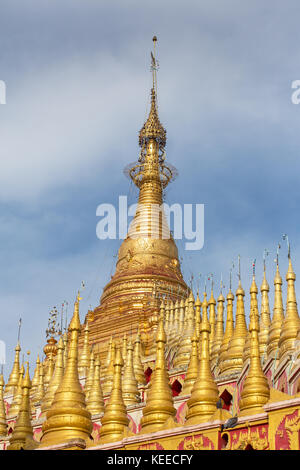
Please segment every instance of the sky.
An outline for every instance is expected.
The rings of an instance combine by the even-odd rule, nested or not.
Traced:
[[[279,258],[281,273],[284,279],[287,267],[287,247],[281,236],[287,232],[290,241],[294,271],[300,273],[299,206],[300,135],[299,130],[300,105],[292,104],[292,81],[300,79],[299,54],[299,8],[297,0],[241,2],[237,0],[165,1],[28,0],[0,1],[0,79],[6,83],[6,105],[0,105],[0,277],[0,338],[6,345],[5,377],[11,368],[18,331],[18,319],[22,317],[21,338],[22,355],[29,351],[32,366],[46,342],[45,334],[50,310],[67,300],[71,316],[76,293],[83,279],[85,283],[80,309],[82,321],[90,305],[97,307],[103,289],[113,273],[120,240],[99,240],[96,236],[96,207],[103,202],[117,205],[119,195],[127,195],[131,204],[136,201],[137,191],[124,175],[123,167],[139,158],[138,133],[149,110],[151,81],[150,56],[153,35],[157,35],[159,117],[167,131],[167,160],[178,169],[179,176],[166,190],[166,203],[205,204],[205,243],[200,251],[184,251],[184,241],[178,242],[184,278],[187,282],[194,275],[194,288],[204,289],[204,278],[211,272],[214,276],[216,298],[219,294],[221,272],[226,291],[229,286],[229,271],[234,261],[233,290],[237,284],[237,258],[241,256],[242,283],[246,293],[247,314],[253,260],[256,259],[257,284],[261,284],[264,248],[270,252],[266,262],[272,308],[276,245],[282,243]]]

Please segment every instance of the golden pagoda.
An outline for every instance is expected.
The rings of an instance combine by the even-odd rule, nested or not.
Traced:
[[[103,360],[105,360],[103,345],[109,338],[111,334],[111,324],[118,324],[118,338],[136,331],[139,323],[144,322],[151,316],[152,312],[147,312],[144,307],[145,300],[151,299],[154,289],[159,296],[165,295],[169,296],[170,300],[176,301],[186,297],[188,289],[181,272],[177,248],[167,223],[164,213],[159,218],[159,209],[153,214],[155,208],[162,207],[164,190],[176,174],[176,170],[165,162],[166,131],[160,122],[158,115],[156,68],[155,51],[152,55],[152,65],[153,83],[151,93],[151,106],[149,115],[139,134],[140,155],[136,163],[128,166],[126,170],[129,177],[139,189],[139,196],[136,214],[130,226],[128,234],[119,249],[115,272],[108,284],[104,288],[100,303],[93,313],[94,320],[90,324],[89,343],[97,345]],[[154,51],[156,41],[154,36]]]
[[[13,367],[3,396],[4,380],[0,375],[0,450],[13,449],[65,450],[69,449],[110,450],[117,457],[127,451],[153,450],[158,454],[174,450],[175,458],[182,459],[193,450],[300,450],[300,332],[295,289],[295,277],[289,252],[289,265],[287,275],[286,316],[283,307],[284,292],[277,262],[273,316],[270,322],[269,290],[265,263],[261,291],[262,297],[261,318],[258,311],[257,288],[254,275],[250,289],[250,317],[249,334],[247,329],[245,307],[249,300],[249,282],[245,281],[247,295],[241,284],[240,261],[236,294],[236,318],[234,323],[233,312],[234,297],[230,270],[230,287],[227,296],[227,319],[224,333],[224,299],[222,289],[216,305],[212,287],[209,302],[206,291],[206,280],[202,303],[197,292],[196,302],[191,281],[189,289],[182,278],[177,249],[173,237],[163,237],[170,232],[162,212],[158,224],[152,225],[151,203],[162,203],[164,190],[175,174],[175,169],[165,163],[166,132],[158,119],[155,44],[152,56],[153,81],[150,113],[139,135],[140,155],[138,162],[127,167],[127,173],[139,189],[139,205],[127,236],[120,248],[115,272],[104,290],[98,308],[85,314],[81,325],[79,314],[79,292],[75,302],[73,315],[67,332],[57,331],[55,314],[47,333],[46,360],[42,362],[37,358],[32,392],[28,368],[23,379],[24,366],[19,365],[20,344],[18,339]]]

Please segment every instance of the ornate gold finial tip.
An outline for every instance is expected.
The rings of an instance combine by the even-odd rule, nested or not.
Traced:
[[[153,40],[152,38],[153,42],[157,42],[157,37],[155,36],[153,36]]]

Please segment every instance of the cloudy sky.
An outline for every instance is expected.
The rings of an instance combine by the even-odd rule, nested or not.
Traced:
[[[261,282],[263,249],[268,248],[267,269],[272,301],[272,284],[276,246],[283,233],[289,234],[295,271],[300,273],[300,252],[299,235],[300,106],[292,103],[292,81],[300,79],[299,54],[299,5],[297,0],[241,2],[237,0],[170,1],[102,0],[16,0],[0,2],[0,79],[6,82],[6,105],[0,105],[0,219],[1,290],[0,303],[0,338],[7,344],[7,363],[6,370],[10,370],[17,337],[18,318],[22,317],[21,343],[24,354],[30,348],[32,362],[44,346],[49,310],[67,300],[71,308],[82,279],[86,284],[81,305],[81,319],[89,307],[98,305],[103,288],[113,273],[119,241],[99,241],[96,236],[96,207],[103,202],[116,204],[120,195],[127,195],[131,204],[138,194],[123,174],[123,168],[138,157],[138,134],[149,108],[151,80],[149,57],[154,33],[158,38],[157,50],[160,66],[158,84],[160,118],[167,130],[167,160],[178,169],[179,176],[167,190],[166,201],[170,203],[205,203],[205,243],[203,249],[197,252],[185,251],[183,242],[178,243],[185,279],[202,274],[200,286],[203,290],[203,278],[212,271],[218,285],[221,273],[227,289],[230,265],[241,254],[243,287],[248,294],[251,280],[252,259],[256,258],[257,283]],[[283,241],[280,253],[281,272],[284,277],[287,267],[287,247]],[[237,278],[235,269],[233,284],[235,290]]]

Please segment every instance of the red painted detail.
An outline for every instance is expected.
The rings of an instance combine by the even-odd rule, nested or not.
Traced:
[[[176,379],[173,383],[171,389],[172,387],[172,396],[178,396],[180,394],[182,387],[182,386],[178,380]]]
[[[147,383],[150,381],[151,376],[152,372],[152,370],[149,366],[145,372],[144,372]]]

